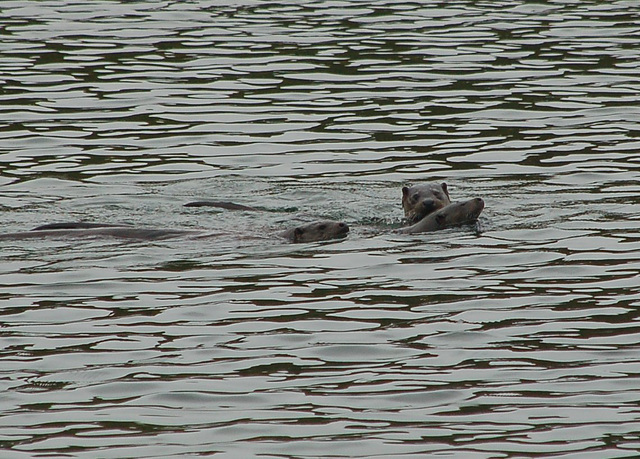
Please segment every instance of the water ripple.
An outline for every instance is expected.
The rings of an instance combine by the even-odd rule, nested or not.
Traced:
[[[202,229],[221,235],[217,238],[134,242],[99,240],[1,241],[0,306],[3,368],[0,447],[8,457],[71,455],[75,457],[172,457],[215,453],[232,457],[420,457],[443,454],[468,457],[632,457],[638,448],[637,371],[640,237],[638,226],[639,7],[627,1],[540,4],[507,0],[437,4],[317,0],[309,3],[204,0],[199,2],[94,3],[3,1],[0,49],[0,203],[5,231],[19,231],[52,221],[87,220]],[[482,197],[487,204],[478,224],[410,237],[392,233],[402,223],[401,186],[427,180],[446,181],[453,200]],[[290,245],[275,236],[282,228],[317,218],[345,219],[352,231],[342,242]],[[226,200],[260,208],[258,214],[181,206],[202,199]]]

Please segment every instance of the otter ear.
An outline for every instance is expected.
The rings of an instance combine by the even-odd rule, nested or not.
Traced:
[[[294,229],[294,242],[295,242],[299,241],[302,236],[304,232],[303,228],[297,227]]]
[[[436,223],[441,226],[443,226],[446,220],[446,216],[443,214],[437,214],[435,217]]]
[[[444,181],[441,185],[442,188],[444,192],[447,196],[449,199],[450,197],[448,192],[448,188],[446,183]]]
[[[409,193],[409,188],[405,186],[402,189],[403,197],[407,197]]]

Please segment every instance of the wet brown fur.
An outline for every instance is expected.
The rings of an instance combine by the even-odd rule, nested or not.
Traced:
[[[429,232],[473,222],[476,220],[484,208],[484,201],[480,198],[476,198],[466,201],[452,203],[428,215],[414,225],[399,230],[400,233],[407,234]]]
[[[29,231],[0,234],[0,240],[15,240],[53,238],[75,238],[108,237],[124,239],[149,240],[163,239],[183,236],[210,237],[216,236],[202,231],[197,231],[155,228],[138,228],[130,226],[82,222],[66,222],[41,225]],[[278,235],[294,243],[312,242],[343,238],[349,233],[349,227],[344,223],[331,220],[324,220],[298,226],[287,230]]]
[[[429,183],[416,185],[402,188],[402,204],[408,224],[414,224],[418,222],[428,215],[446,206],[451,203],[446,183]]]
[[[349,227],[345,223],[329,220],[324,220],[292,228],[280,233],[280,236],[294,243],[315,242],[345,237],[349,231]]]

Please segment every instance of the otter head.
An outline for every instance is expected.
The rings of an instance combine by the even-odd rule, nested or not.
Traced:
[[[348,224],[341,222],[330,220],[323,220],[296,227],[281,234],[294,243],[298,243],[313,242],[341,238],[345,238],[349,230]]]
[[[478,219],[485,206],[483,199],[479,198],[475,198],[461,203],[462,211],[462,217],[463,223],[468,222],[472,222]]]
[[[426,216],[450,204],[450,199],[446,183],[437,184],[433,183],[417,185],[410,187],[403,187],[402,190],[403,195],[402,202],[405,214],[409,224],[415,224]]]
[[[484,208],[484,201],[480,198],[475,198],[467,201],[450,204],[435,214],[435,221],[438,227],[442,228],[459,225],[476,221]]]

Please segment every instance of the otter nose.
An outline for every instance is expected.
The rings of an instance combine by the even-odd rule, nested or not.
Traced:
[[[432,199],[425,199],[419,204],[425,208],[429,209],[435,206],[435,201]]]
[[[475,198],[474,200],[476,204],[479,209],[484,209],[485,205],[483,199],[479,198]]]

